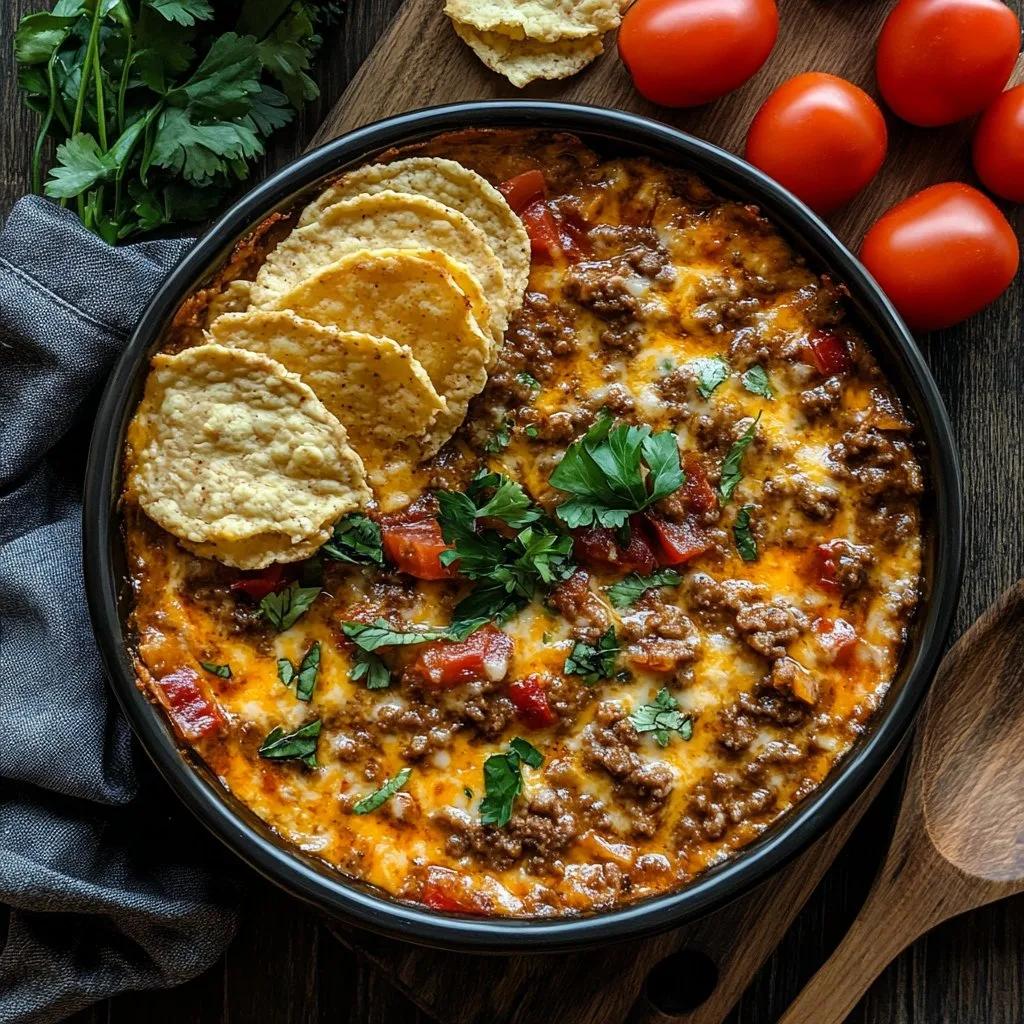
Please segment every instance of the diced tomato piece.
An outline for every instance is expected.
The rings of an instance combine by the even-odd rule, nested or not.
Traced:
[[[818,331],[809,341],[813,362],[821,374],[828,376],[849,371],[852,367],[852,361],[845,341],[838,335],[831,331]]]
[[[700,512],[705,512],[717,507],[717,498],[715,492],[709,482],[707,474],[702,463],[697,455],[689,452],[684,459],[684,468],[686,475],[683,493],[683,499],[689,509]]]
[[[220,729],[224,723],[224,718],[219,706],[208,697],[195,671],[187,667],[182,667],[156,680],[171,719],[185,738],[191,740],[200,739]]]
[[[649,511],[645,516],[651,528],[655,544],[655,553],[661,566],[676,566],[693,560],[711,548],[712,544],[701,525],[689,516],[681,523],[671,522]]]
[[[859,639],[856,629],[848,622],[842,618],[832,619],[825,617],[819,617],[812,624],[812,630],[816,635],[820,644],[833,662],[840,664],[848,662]]]
[[[230,586],[230,590],[243,593],[254,601],[259,601],[268,595],[278,590],[285,582],[285,566],[280,563],[273,563],[265,569],[233,582]]]
[[[488,624],[477,630],[463,641],[437,641],[424,645],[407,670],[421,679],[426,685],[436,689],[444,689],[479,680],[495,682],[507,676],[514,647],[514,641],[494,625]]]
[[[539,729],[547,728],[555,723],[556,717],[550,706],[545,688],[541,681],[542,677],[535,673],[520,680],[513,681],[508,688],[508,694],[519,718],[530,728]]]
[[[841,589],[837,579],[837,573],[838,567],[836,554],[828,542],[817,546],[813,549],[811,561],[812,565],[811,573],[816,583],[824,589],[837,592]]]
[[[422,580],[438,580],[456,577],[458,567],[442,565],[439,555],[450,548],[444,541],[439,523],[434,518],[422,518],[403,522],[385,520],[381,522],[382,544],[386,556],[403,572]]]
[[[557,224],[551,211],[544,200],[540,199],[528,204],[519,214],[531,242],[532,259],[540,263],[552,263],[563,255]]]
[[[642,516],[632,516],[630,522],[630,540],[628,545],[622,545],[615,530],[599,526],[580,529],[573,532],[574,542],[574,555],[578,561],[597,571],[620,573],[638,572],[645,575],[653,571],[658,565],[652,546],[644,529]]]
[[[519,213],[534,201],[545,198],[546,192],[546,183],[542,172],[538,170],[531,170],[510,179],[498,185],[498,189],[514,212]]]
[[[484,912],[474,903],[470,881],[457,872],[450,869],[431,866],[419,898],[420,903],[432,909],[449,912],[478,913]]]

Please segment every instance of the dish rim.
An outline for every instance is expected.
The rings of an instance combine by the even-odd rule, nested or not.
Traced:
[[[748,891],[808,847],[845,811],[899,747],[929,685],[955,611],[962,571],[963,499],[959,459],[946,409],[915,340],[875,281],[827,225],[795,197],[750,164],[712,144],[655,121],[626,112],[553,102],[512,100],[458,103],[404,113],[354,130],[296,159],[240,199],[212,226],[156,290],[112,371],[100,402],[90,444],[83,504],[83,547],[87,602],[106,675],[141,745],[180,800],[227,846],[265,877],[322,910],[377,933],[438,948],[515,953],[569,950],[652,934],[697,919]],[[930,484],[932,564],[925,574],[922,595],[900,667],[870,727],[809,796],[788,811],[761,836],[681,888],[623,906],[574,917],[520,918],[444,914],[397,900],[310,858],[267,827],[185,755],[164,714],[138,689],[121,604],[127,582],[117,574],[117,555],[122,543],[119,507],[124,431],[134,410],[150,357],[178,306],[222,262],[237,240],[274,211],[291,207],[299,195],[343,168],[365,162],[385,150],[455,130],[500,127],[545,129],[614,140],[633,152],[647,150],[665,162],[697,173],[717,191],[755,201],[819,272],[833,272],[849,290],[857,320],[872,328],[872,348],[902,398],[910,395]]]

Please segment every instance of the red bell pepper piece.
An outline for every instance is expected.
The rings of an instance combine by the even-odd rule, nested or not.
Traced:
[[[681,523],[670,522],[652,512],[646,512],[645,516],[651,528],[655,546],[655,553],[661,566],[679,566],[696,558],[711,548],[712,544],[700,524],[688,517]]]
[[[827,590],[837,592],[841,589],[837,579],[838,568],[837,561],[837,556],[830,543],[823,543],[813,548],[812,563],[812,574],[817,584]]]
[[[655,553],[643,527],[643,517],[634,515],[630,520],[630,540],[628,545],[622,545],[615,530],[598,526],[579,529],[573,532],[574,542],[574,555],[578,561],[597,571],[626,573],[635,572],[646,575],[654,571],[658,564]]]
[[[185,739],[197,740],[219,730],[224,725],[224,716],[219,706],[208,697],[199,679],[198,673],[187,667],[182,667],[155,681],[164,698],[164,703],[172,720]]]
[[[440,580],[457,576],[457,567],[442,565],[439,555],[450,548],[444,541],[439,523],[433,518],[419,518],[404,521],[386,519],[381,522],[382,544],[386,556],[403,572],[422,580]]]
[[[555,723],[556,717],[550,705],[544,686],[541,682],[541,676],[534,674],[513,682],[508,686],[508,694],[519,718],[530,728],[539,729],[547,728]]]
[[[526,206],[519,214],[531,242],[532,259],[540,263],[551,263],[560,258],[562,254],[562,249],[558,226],[551,211],[543,199],[538,199]]]
[[[699,512],[705,512],[717,507],[717,498],[715,492],[709,482],[707,474],[698,456],[689,452],[684,459],[684,468],[686,475],[683,493],[683,499],[689,509]]]
[[[504,678],[509,670],[514,644],[512,639],[495,626],[488,624],[477,630],[463,641],[436,641],[422,646],[407,671],[419,678],[426,685],[435,689],[444,689],[479,680],[495,682]]]
[[[546,198],[546,183],[542,172],[538,170],[531,170],[510,179],[498,185],[498,189],[514,212],[519,213],[536,200]]]
[[[591,249],[586,225],[569,215],[563,214],[557,218],[557,223],[560,243],[563,254],[569,262],[574,263],[585,259],[591,255]]]
[[[831,331],[820,331],[811,337],[809,342],[813,362],[821,374],[828,376],[849,371],[852,367],[852,361],[845,342],[840,336]]]
[[[285,583],[285,566],[280,563],[273,563],[265,569],[234,582],[230,586],[230,590],[243,593],[254,601],[259,601],[271,593],[275,592]]]

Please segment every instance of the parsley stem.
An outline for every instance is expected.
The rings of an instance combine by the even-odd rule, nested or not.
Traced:
[[[72,126],[71,136],[78,134],[81,128],[86,96],[88,89],[88,69],[93,66],[98,47],[99,31],[103,8],[100,0],[96,0],[93,15],[93,19],[79,82],[79,89]],[[75,200],[80,218],[86,223],[86,208],[84,195],[80,194]]]
[[[33,149],[31,169],[32,175],[32,188],[34,193],[42,195],[41,166],[42,150],[57,107],[57,92],[54,71],[54,66],[59,47],[56,47],[47,62],[47,79],[49,91],[49,97],[47,109],[40,126]]]
[[[107,154],[108,146],[105,105],[103,92],[102,73],[100,58],[100,48],[98,42],[93,51],[93,68],[96,97],[96,113],[98,136],[100,147],[103,153]],[[100,185],[96,192],[94,217],[98,228],[101,221],[104,203],[104,186]],[[97,2],[97,7],[101,6]]]

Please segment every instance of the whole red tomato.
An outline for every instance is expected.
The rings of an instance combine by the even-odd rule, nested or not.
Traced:
[[[748,133],[745,158],[777,180],[815,210],[824,214],[850,199],[874,178],[885,157],[887,141],[886,125],[880,109],[867,93],[844,79],[825,73],[804,73],[787,80],[768,97],[755,116]]]
[[[623,18],[618,37],[619,53],[641,94],[654,103],[675,107],[698,106],[716,99],[741,85],[762,66],[774,46],[778,28],[778,15],[775,0],[637,0]]]
[[[1019,247],[1012,228],[997,207],[979,191],[964,183],[952,182],[931,186],[892,207],[869,229],[862,246],[860,258],[911,327],[922,331],[949,326],[975,313],[999,296],[1011,283],[1019,264]]]
[[[975,130],[972,147],[973,164],[976,172],[984,185],[993,192],[1016,203],[1024,203],[1024,85],[1018,85],[1000,95],[984,112]]]
[[[1018,17],[1000,0],[900,0],[887,18],[879,38],[876,60],[878,85],[883,99],[900,118],[920,126],[934,126],[952,123],[978,113],[1002,91],[1013,68],[1020,47],[1021,33]]]

